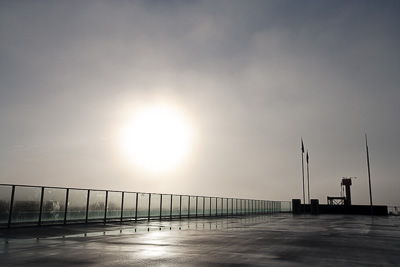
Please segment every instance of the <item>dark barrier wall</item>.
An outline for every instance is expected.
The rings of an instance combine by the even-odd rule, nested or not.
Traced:
[[[344,214],[365,215],[370,215],[371,213],[371,207],[368,205],[332,205],[320,204],[319,207],[319,213],[322,214]],[[386,216],[388,215],[388,211],[387,206],[373,206],[373,215]]]
[[[307,213],[316,214],[341,214],[364,215],[371,215],[371,205],[335,205],[319,204],[319,199],[312,199],[310,204],[301,204],[301,199],[292,199],[292,213],[295,214]],[[374,215],[383,216],[388,216],[388,207],[381,205],[375,205],[372,210]]]
[[[302,212],[302,208],[301,201],[300,199],[292,199],[292,210],[294,214],[300,214]]]
[[[319,215],[319,200],[317,199],[311,199],[311,214],[317,215],[318,213]]]

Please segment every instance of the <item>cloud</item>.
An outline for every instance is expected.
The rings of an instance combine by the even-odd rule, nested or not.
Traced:
[[[385,190],[396,187],[399,154],[395,147],[400,128],[397,122],[399,91],[399,57],[398,4],[348,1],[325,2],[307,1],[255,1],[250,4],[239,1],[206,1],[184,2],[179,1],[57,2],[2,2],[0,10],[0,31],[3,37],[0,47],[0,122],[3,126],[0,135],[0,159],[4,181],[82,187],[91,187],[94,183],[103,188],[195,194],[277,199],[290,199],[301,195],[301,174],[299,140],[302,135],[311,155],[312,192],[322,200],[339,186],[341,176],[359,176],[354,202],[368,202],[367,195],[361,192],[365,184],[364,132],[370,136],[373,171],[378,178],[376,196],[379,203],[397,203],[396,193],[385,194]],[[116,148],[116,133],[130,108],[139,103],[150,102],[160,98],[181,107],[196,125],[198,139],[188,163],[176,172],[160,177],[150,177],[126,164]],[[9,154],[12,144],[36,144],[49,150],[51,156],[37,155],[35,164],[21,166],[22,159]],[[179,181],[179,187],[170,181]]]

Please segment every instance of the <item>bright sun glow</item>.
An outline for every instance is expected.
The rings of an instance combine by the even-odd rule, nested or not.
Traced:
[[[178,166],[184,159],[188,152],[191,140],[191,130],[189,124],[179,112],[169,107],[160,105],[141,108],[135,111],[123,131],[122,144],[125,151],[132,160],[134,164],[147,171],[152,172],[162,172],[170,170]]]

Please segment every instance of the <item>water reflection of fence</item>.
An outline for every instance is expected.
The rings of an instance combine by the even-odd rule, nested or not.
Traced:
[[[0,188],[0,227],[10,227],[18,225],[34,225],[80,223],[138,220],[149,219],[169,219],[187,217],[225,216],[259,214],[283,212],[291,212],[291,201],[276,201],[245,199],[163,194],[101,190],[68,188],[46,187],[2,184]]]

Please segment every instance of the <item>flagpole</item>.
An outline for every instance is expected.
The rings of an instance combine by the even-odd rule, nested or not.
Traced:
[[[302,159],[302,173],[303,189],[303,204],[305,204],[305,191],[304,176],[304,147],[303,140],[301,137],[301,143]]]
[[[310,204],[310,191],[309,176],[309,159],[308,148],[307,151],[306,157],[307,167],[307,175],[308,191],[308,204]]]
[[[369,180],[369,189],[370,199],[371,215],[373,215],[373,205],[372,198],[371,181],[370,169],[369,152],[367,140],[367,134],[365,134],[366,147],[367,161],[368,174]]]

